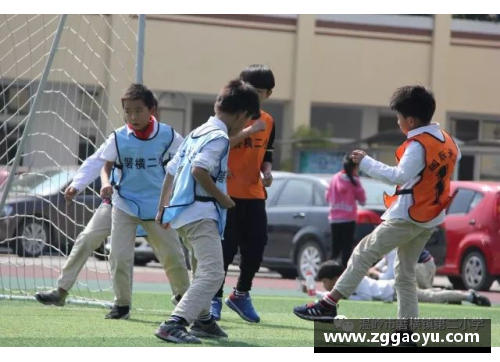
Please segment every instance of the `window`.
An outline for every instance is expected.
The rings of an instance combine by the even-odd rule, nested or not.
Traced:
[[[481,202],[484,197],[484,196],[482,193],[478,192],[476,192],[472,201],[469,208],[468,212],[470,212]]]
[[[357,109],[341,108],[325,106],[313,106],[311,109],[311,120],[310,127],[324,132],[327,137],[354,139],[359,139],[361,134],[362,114],[362,109]]]
[[[466,141],[477,140],[479,139],[479,121],[477,120],[453,119],[452,124],[452,134],[457,138],[462,141]]]
[[[473,200],[475,196],[475,192],[473,190],[465,189],[459,189],[457,194],[448,209],[448,214],[467,214]]]
[[[496,155],[488,154],[484,154],[480,156],[480,179],[483,180],[500,181],[500,158]]]
[[[77,104],[76,102],[76,107],[81,109],[80,115],[80,119],[89,120],[93,120],[95,121],[99,119],[100,106],[102,99],[101,93],[98,89],[90,90],[84,90],[79,89],[79,99]]]
[[[378,130],[379,132],[391,130],[399,130],[399,127],[396,114],[392,115],[394,116],[389,116],[385,115],[379,117]]]
[[[482,124],[481,138],[483,141],[492,140],[499,140],[500,138],[500,123],[499,121],[493,122],[487,122],[485,120]]]
[[[314,197],[314,206],[327,206],[327,203],[325,199],[325,195],[326,189],[322,188],[315,188]]]
[[[277,201],[277,206],[311,206],[313,201],[313,186],[312,182],[303,180],[293,179],[287,182]]]
[[[83,162],[85,160],[96,151],[95,145],[96,143],[96,137],[94,136],[88,136],[88,138],[85,138],[80,136],[79,138],[78,159],[78,163],[80,166]]]
[[[265,189],[267,193],[267,201],[268,203],[272,203],[277,194],[281,189],[285,180],[283,179],[274,179],[273,182],[270,187],[266,188]]]
[[[0,113],[15,114],[18,112],[22,115],[25,115],[29,113],[30,101],[30,89],[29,85],[27,86],[4,85],[0,85]]]

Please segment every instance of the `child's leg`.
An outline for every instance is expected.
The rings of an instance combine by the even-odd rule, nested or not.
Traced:
[[[95,212],[88,224],[85,228],[78,236],[70,254],[63,268],[58,281],[58,287],[66,291],[70,290],[74,284],[81,270],[85,264],[88,258],[95,249],[99,247],[106,237],[111,234],[111,205],[102,203]]]
[[[132,291],[131,284],[131,276],[130,272],[133,265],[134,257],[134,250],[136,234],[136,230],[139,220],[138,218],[131,216],[113,206],[112,215],[111,250],[109,258],[111,266],[112,279],[115,296],[115,300],[114,305],[123,307],[131,305],[131,295]]]
[[[182,317],[189,324],[195,320],[199,315],[204,313],[207,314],[210,307],[210,303],[213,296],[220,286],[224,278],[224,266],[221,242],[218,230],[218,225],[214,220],[207,219],[189,224],[181,228],[185,232],[192,247],[196,261],[196,271],[192,283],[190,287],[174,310],[172,316]]]
[[[334,300],[337,292],[344,298],[348,298],[355,290],[371,266],[384,255],[395,248],[413,239],[417,236],[411,233],[410,223],[406,221],[397,219],[385,221],[376,228],[372,233],[361,240],[354,250],[349,261],[346,269],[337,282],[335,286],[332,294]]]
[[[432,234],[433,229],[426,229],[409,223],[408,228],[408,234],[414,236],[412,239],[398,246],[395,262],[395,286],[397,294],[398,304],[398,318],[418,318],[418,309],[417,286],[415,274],[415,267],[421,252]]]
[[[341,236],[342,244],[341,259],[343,266],[346,267],[351,256],[353,251],[354,245],[354,236],[356,224],[355,222],[348,222],[340,224],[342,229]]]
[[[467,300],[467,293],[460,291],[449,291],[445,290],[439,291],[435,291],[431,289],[417,289],[418,302],[435,303],[456,303]]]
[[[171,228],[165,229],[155,222],[153,221],[140,222],[148,234],[148,241],[157,253],[159,260],[163,267],[169,280],[174,295],[183,295],[189,287],[189,276],[187,270],[185,258],[177,232]]]

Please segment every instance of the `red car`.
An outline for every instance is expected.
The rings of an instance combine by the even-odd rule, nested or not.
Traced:
[[[447,241],[447,252],[444,266],[438,269],[438,274],[446,275],[456,289],[488,290],[496,278],[500,282],[500,182],[490,182],[452,181],[452,193],[457,189],[457,194],[449,207],[445,221],[445,225]]]

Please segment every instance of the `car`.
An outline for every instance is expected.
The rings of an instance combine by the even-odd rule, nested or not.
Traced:
[[[444,226],[446,231],[447,247],[446,257],[444,265],[438,269],[437,274],[446,275],[456,289],[488,290],[496,279],[500,281],[500,182],[470,181],[451,181],[452,192],[457,193],[448,208]]]
[[[15,177],[8,194],[5,206],[0,217],[0,242],[14,249],[18,256],[37,257],[46,252],[69,252],[76,237],[83,229],[93,215],[93,210],[101,202],[97,192],[100,188],[100,180],[96,180],[92,185],[83,192],[76,196],[74,203],[68,204],[64,197],[64,190],[70,183],[78,168],[77,166],[68,166],[63,169],[53,168],[34,169]]]

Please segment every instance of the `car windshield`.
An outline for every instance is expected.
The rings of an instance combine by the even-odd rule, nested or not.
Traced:
[[[32,195],[45,196],[51,195],[57,193],[63,187],[69,183],[75,174],[75,170],[64,171],[66,170],[49,169],[47,170],[40,170],[27,173],[17,176],[14,179],[9,193],[12,194],[20,194],[19,193]]]
[[[383,197],[384,191],[390,195],[394,194],[395,186],[390,185],[377,180],[361,177],[361,182],[366,194],[366,202],[365,207],[382,206],[384,205]],[[332,176],[328,176],[322,175],[321,180],[322,185],[326,188]]]

